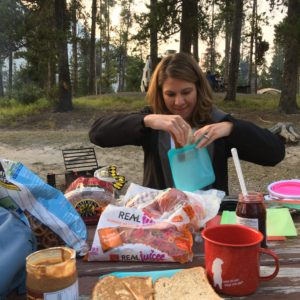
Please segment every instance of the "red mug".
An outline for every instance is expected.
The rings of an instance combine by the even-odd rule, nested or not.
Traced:
[[[255,292],[259,285],[259,281],[268,280],[275,278],[279,271],[279,260],[276,254],[272,250],[261,248],[260,244],[263,239],[263,235],[257,230],[242,225],[230,224],[223,224],[207,228],[202,231],[202,236],[204,240],[205,266],[208,278],[210,282],[216,291],[226,295],[235,296],[245,296]],[[275,264],[275,270],[271,275],[265,276],[260,276],[260,253],[269,255],[273,257]]]

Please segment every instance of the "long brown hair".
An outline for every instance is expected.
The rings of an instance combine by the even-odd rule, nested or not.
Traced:
[[[162,87],[167,78],[171,77],[172,78],[192,82],[196,85],[197,96],[196,107],[192,115],[190,122],[192,127],[197,127],[208,123],[211,121],[212,101],[212,93],[211,88],[204,74],[195,59],[190,54],[184,53],[175,53],[163,58],[157,66],[152,76],[147,94],[147,99],[152,108],[154,113],[161,114],[170,114],[170,113],[166,106],[163,98]]]

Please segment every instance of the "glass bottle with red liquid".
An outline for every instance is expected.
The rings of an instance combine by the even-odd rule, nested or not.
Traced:
[[[237,224],[248,226],[260,231],[264,237],[261,243],[261,247],[267,248],[266,237],[266,208],[264,204],[264,198],[262,193],[256,192],[250,192],[246,195],[240,194],[239,195],[238,203],[236,209],[236,220]]]

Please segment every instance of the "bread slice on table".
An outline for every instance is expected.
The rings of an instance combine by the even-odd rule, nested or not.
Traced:
[[[170,278],[161,278],[155,281],[154,288],[155,292],[154,297],[155,300],[174,300],[178,299],[183,300],[213,300],[222,299],[214,290],[210,284],[207,278],[205,269],[201,267],[194,267],[196,268],[185,269],[176,273]]]
[[[154,292],[152,284],[152,277],[144,277],[132,276],[128,277],[120,278],[113,276],[107,276],[100,279],[96,284],[93,289],[92,296],[92,300],[153,300],[153,296]]]

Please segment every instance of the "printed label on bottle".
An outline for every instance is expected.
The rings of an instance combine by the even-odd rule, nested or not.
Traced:
[[[78,280],[76,280],[76,282],[70,286],[64,289],[57,291],[49,293],[44,293],[44,300],[72,300],[79,299],[78,282]]]
[[[236,215],[236,220],[237,224],[247,226],[253,228],[257,230],[259,229],[259,225],[258,220],[257,218],[245,218],[237,216]]]

